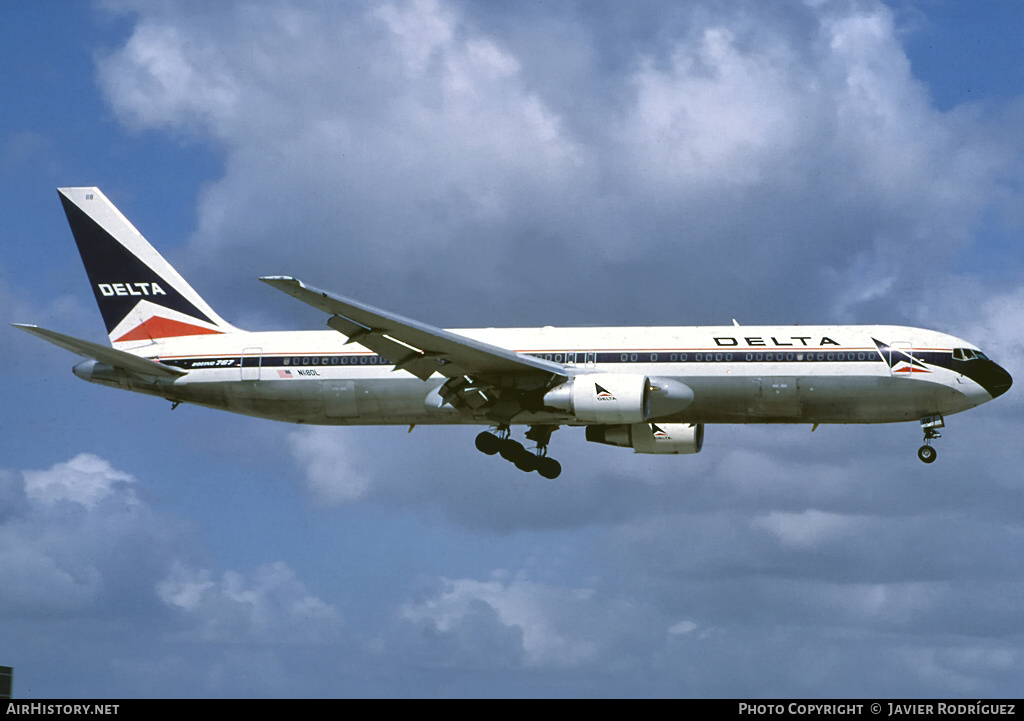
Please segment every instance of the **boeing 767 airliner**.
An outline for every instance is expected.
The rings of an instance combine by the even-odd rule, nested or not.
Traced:
[[[476,448],[552,479],[562,468],[548,453],[552,432],[561,426],[585,426],[586,440],[630,448],[638,453],[687,454],[701,451],[706,423],[874,423],[919,421],[925,437],[918,456],[928,464],[937,458],[932,442],[947,415],[972,408],[1008,391],[1012,377],[972,343],[943,333],[905,326],[728,326],[440,329],[282,276],[262,277],[264,282],[326,313],[329,331],[245,332],[222,320],[96,187],[59,188],[60,197],[109,335],[109,347],[31,325],[16,326],[86,358],[73,369],[84,380],[168,399],[281,421],[328,425],[464,424],[490,427],[476,436]],[[514,427],[523,427],[532,450],[512,438]]]

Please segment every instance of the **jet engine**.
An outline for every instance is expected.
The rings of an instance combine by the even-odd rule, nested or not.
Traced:
[[[616,374],[596,373],[579,375],[547,392],[544,397],[544,406],[570,413],[577,421],[600,423],[637,423],[677,412],[688,406],[694,399],[693,390],[679,381],[631,374]]]
[[[586,427],[586,440],[616,446],[633,448],[636,453],[653,454],[697,454],[703,446],[704,424],[693,424],[635,423],[626,425],[594,425]]]

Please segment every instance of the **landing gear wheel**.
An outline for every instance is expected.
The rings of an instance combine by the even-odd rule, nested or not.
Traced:
[[[476,447],[479,451],[488,455],[494,455],[500,450],[501,440],[491,433],[485,431],[479,434],[476,438],[475,443]]]
[[[524,449],[522,453],[514,458],[512,462],[519,470],[526,472],[531,472],[537,469],[538,464],[540,460],[537,456]]]
[[[537,472],[543,477],[550,480],[557,478],[561,472],[561,466],[559,462],[549,457],[538,458],[538,463]]]
[[[937,456],[936,450],[931,445],[922,445],[918,451],[918,456],[921,461],[925,463],[931,463],[935,461]]]
[[[522,471],[527,472],[537,471],[545,479],[555,479],[561,474],[561,464],[547,456],[547,447],[551,434],[558,427],[551,425],[532,425],[526,434],[527,440],[537,443],[535,451],[527,450],[523,444],[511,438],[511,432],[508,425],[496,425],[489,431],[480,432],[475,439],[476,449],[488,455],[499,455]]]
[[[521,455],[527,453],[523,445],[516,441],[511,439],[506,439],[501,441],[498,451],[502,457],[506,460],[513,462]]]

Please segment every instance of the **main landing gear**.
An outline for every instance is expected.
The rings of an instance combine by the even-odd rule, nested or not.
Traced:
[[[531,451],[510,437],[510,430],[508,426],[500,426],[493,432],[482,432],[476,437],[475,444],[478,450],[488,455],[500,454],[502,458],[511,462],[518,468],[525,472],[537,471],[542,477],[549,479],[557,478],[561,471],[561,465],[554,459],[547,456],[547,447],[551,434],[557,427],[537,425],[530,428],[525,437],[537,444],[535,451]]]
[[[935,461],[937,457],[937,451],[931,446],[931,441],[942,436],[937,429],[944,427],[944,420],[941,414],[937,414],[932,416],[927,416],[921,419],[920,423],[924,434],[924,444],[918,449],[918,456],[921,461],[925,463],[931,463]]]

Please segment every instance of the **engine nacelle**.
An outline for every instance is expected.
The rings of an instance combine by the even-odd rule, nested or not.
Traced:
[[[549,391],[544,397],[544,406],[568,412],[581,422],[613,423],[638,423],[652,418],[665,417],[683,410],[694,401],[694,393],[690,387],[676,380],[628,374],[581,374]]]
[[[586,440],[611,445],[633,448],[636,453],[655,454],[694,454],[700,452],[703,444],[704,432],[704,424],[688,424],[637,423],[625,425],[595,425],[586,427]]]
[[[579,375],[547,392],[544,397],[544,406],[568,412],[578,421],[605,423],[631,423],[643,421],[650,417],[650,380],[645,376],[630,374],[606,374],[601,373]]]

